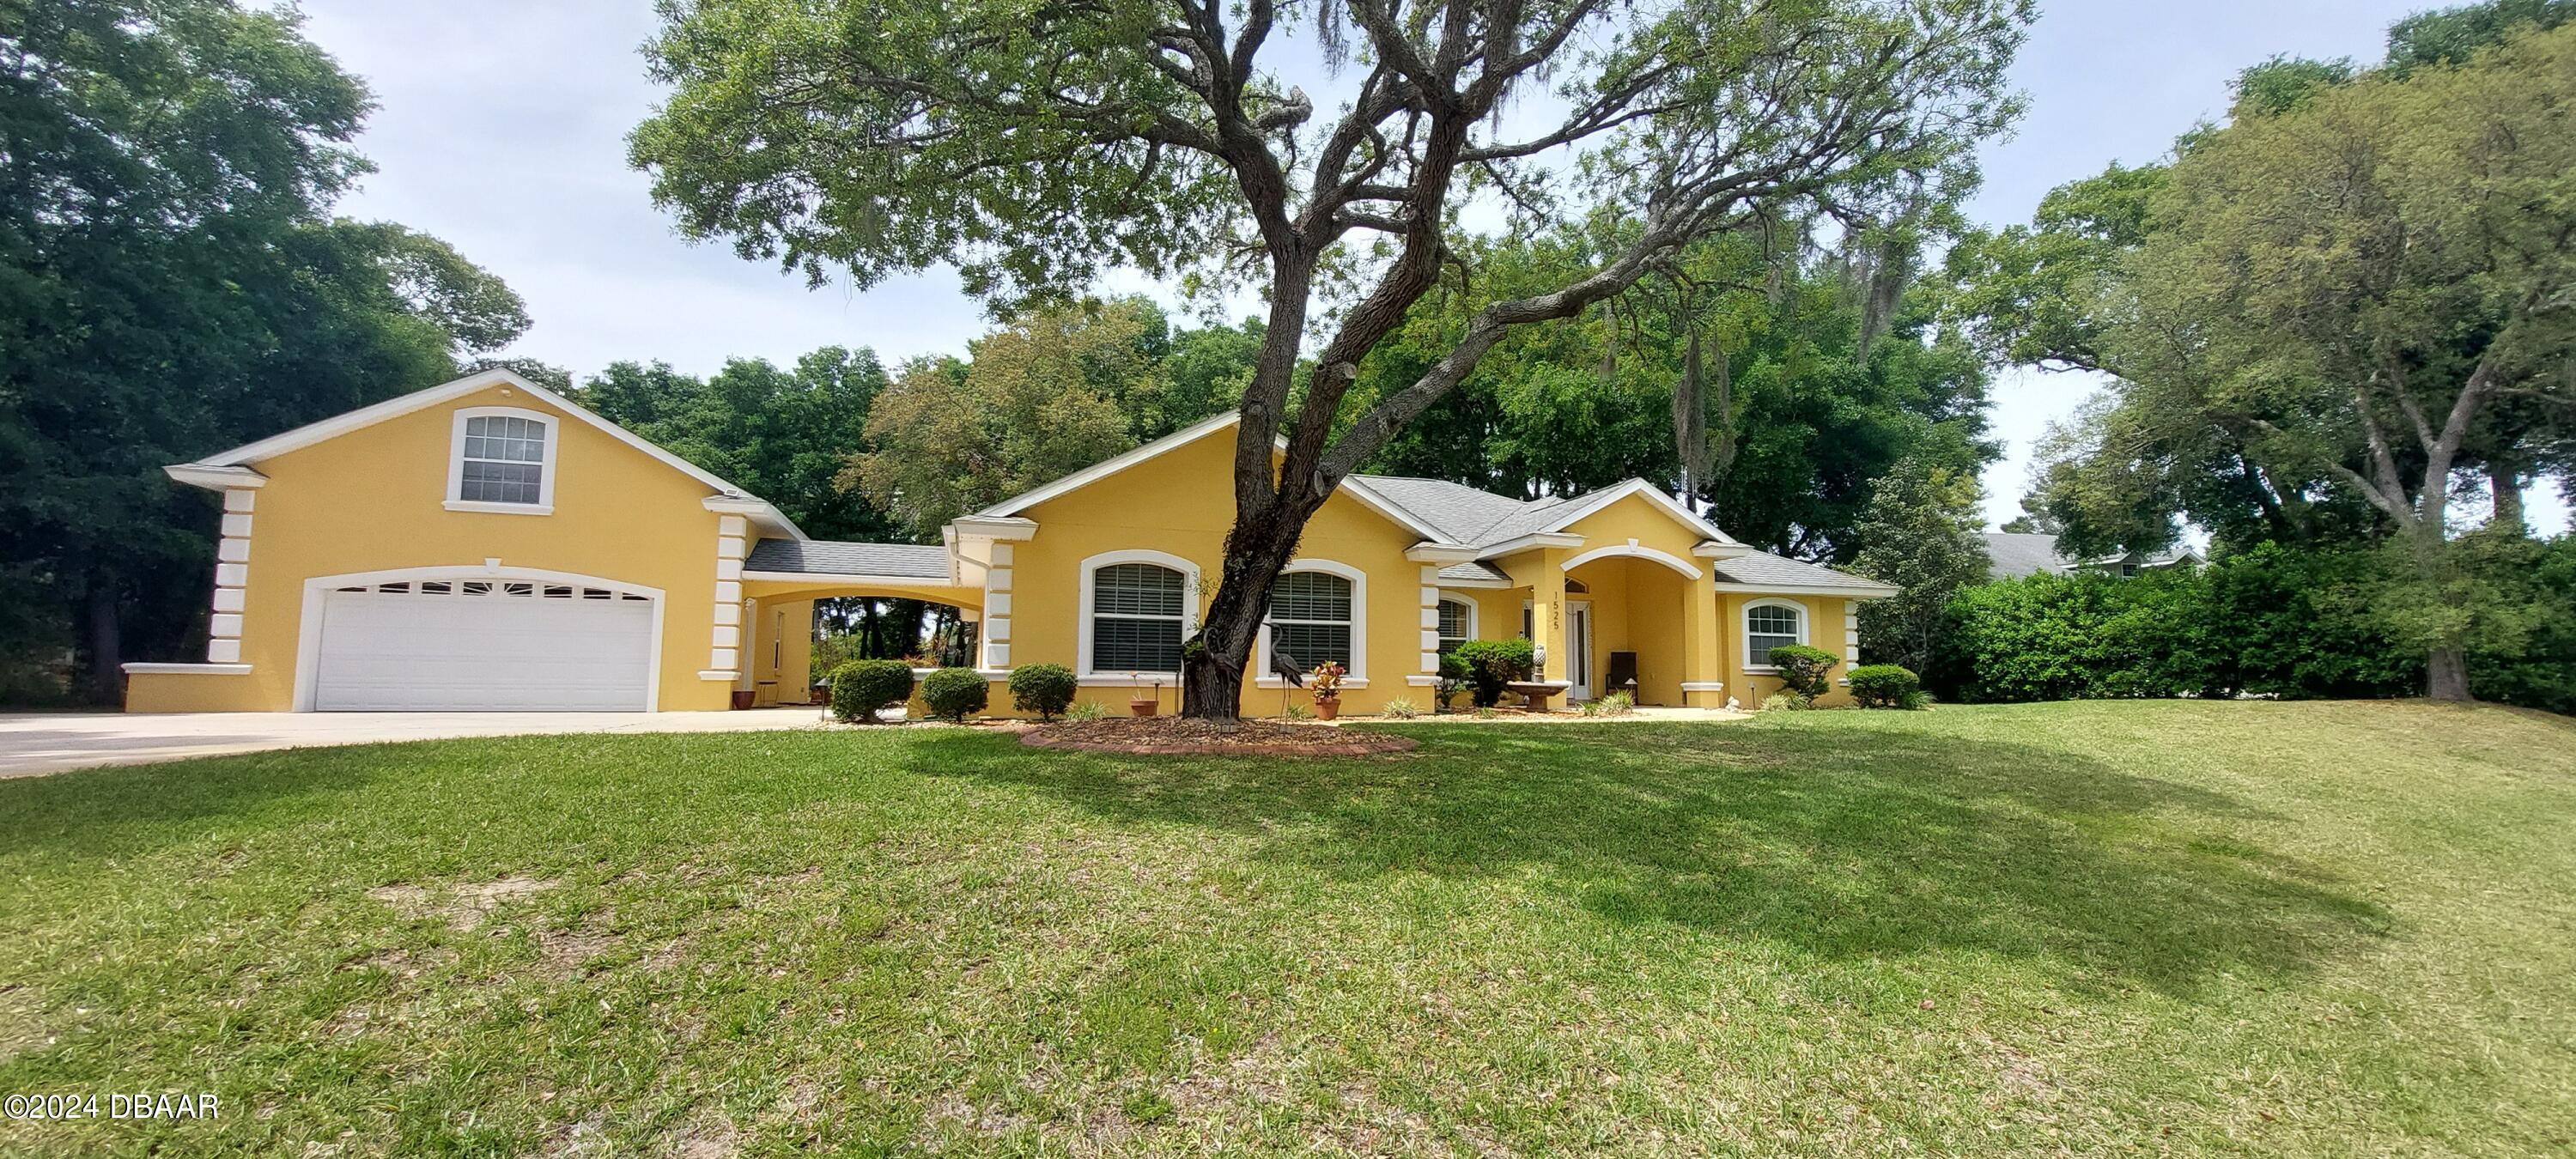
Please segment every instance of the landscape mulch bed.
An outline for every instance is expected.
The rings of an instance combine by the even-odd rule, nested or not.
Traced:
[[[1022,744],[1042,748],[1130,754],[1356,756],[1387,754],[1412,750],[1419,743],[1412,738],[1316,725],[1295,725],[1246,720],[1229,726],[1190,718],[1151,717],[1062,722],[1023,732]]]

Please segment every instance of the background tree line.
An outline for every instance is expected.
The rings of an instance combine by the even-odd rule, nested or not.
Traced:
[[[2522,515],[2525,489],[2553,482],[2566,489],[2576,448],[2576,26],[2570,0],[2495,0],[2412,16],[2390,28],[2387,57],[2373,65],[2276,57],[2242,73],[2228,120],[2183,134],[2167,163],[2109,170],[2052,191],[2030,225],[1969,234],[1945,256],[1946,316],[1958,319],[1993,362],[2099,373],[2107,388],[2044,446],[2021,527],[2054,532],[2072,556],[2165,548],[2194,525],[2210,535],[2213,573],[2117,590],[2051,576],[1964,594],[1947,607],[1948,690],[1978,698],[2255,692],[2273,695],[2429,694],[2446,699],[2490,696],[2565,710],[2576,696],[2564,543],[2534,544]],[[2278,604],[2237,600],[2230,593],[2277,589]],[[2317,654],[2303,661],[2282,654],[2293,639]],[[2246,657],[2207,661],[2233,645]]]

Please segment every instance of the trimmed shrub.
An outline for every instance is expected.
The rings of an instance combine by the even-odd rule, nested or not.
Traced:
[[[1830,671],[1840,660],[1832,653],[1812,646],[1792,644],[1771,649],[1767,657],[1787,689],[1811,700],[1825,694]]]
[[[1441,655],[1433,689],[1435,712],[1447,712],[1453,708],[1456,697],[1471,687],[1469,671],[1454,653]]]
[[[914,678],[910,667],[900,660],[873,659],[848,662],[833,670],[830,679],[831,708],[835,717],[844,722],[877,723],[877,710],[886,706],[908,701],[913,692]]]
[[[1813,707],[1812,698],[1794,691],[1784,691],[1771,694],[1762,701],[1760,708],[1763,712],[1808,710]]]
[[[1037,713],[1042,722],[1052,721],[1056,716],[1065,713],[1077,692],[1078,682],[1074,672],[1063,665],[1043,663],[1019,666],[1012,671],[1006,683],[1018,711]]]
[[[1453,654],[1458,663],[1464,668],[1473,690],[1473,703],[1480,708],[1490,708],[1498,704],[1509,683],[1529,679],[1534,666],[1534,647],[1531,641],[1521,638],[1505,640],[1471,640],[1460,645]]]
[[[949,667],[934,671],[922,681],[922,694],[933,715],[959,723],[969,714],[982,712],[987,706],[989,689],[987,679],[973,668]]]
[[[1913,671],[1895,664],[1875,664],[1854,668],[1847,675],[1848,684],[1856,701],[1865,708],[1902,708],[1907,697],[1920,690],[1920,680]]]

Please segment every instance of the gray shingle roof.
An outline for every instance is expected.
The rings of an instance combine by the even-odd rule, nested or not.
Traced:
[[[1479,542],[1480,532],[1530,506],[1518,500],[1447,481],[1405,477],[1357,476],[1365,486],[1439,531],[1447,541],[1464,544]]]
[[[1618,488],[1605,488],[1575,496],[1522,501],[1445,481],[1405,477],[1357,476],[1367,487],[1439,531],[1450,542],[1487,548],[1532,534],[1550,525],[1569,521],[1609,501]]]
[[[1754,586],[1845,588],[1857,591],[1883,590],[1887,585],[1833,569],[1806,563],[1767,553],[1756,552],[1748,555],[1712,561],[1712,568],[1720,582]]]
[[[1509,582],[1509,576],[1500,569],[1482,560],[1445,566],[1438,574],[1441,580],[1455,582],[1475,582],[1492,581]]]
[[[882,544],[809,540],[763,539],[753,548],[744,564],[747,571],[843,575],[883,576],[948,582],[947,549],[937,545]]]
[[[1988,532],[1983,537],[1991,561],[1990,576],[1994,578],[2014,578],[2060,568],[2065,563],[2056,554],[2056,537],[2048,534]]]

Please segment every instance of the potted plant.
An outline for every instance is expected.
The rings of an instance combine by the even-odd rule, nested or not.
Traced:
[[[1131,716],[1139,718],[1145,718],[1157,715],[1159,708],[1160,681],[1158,677],[1151,680],[1149,685],[1150,691],[1132,694],[1130,702]],[[1141,674],[1131,673],[1132,679],[1145,679]]]
[[[1337,719],[1341,683],[1348,670],[1338,662],[1327,661],[1311,670],[1309,677],[1311,681],[1310,687],[1319,719],[1329,721]]]

